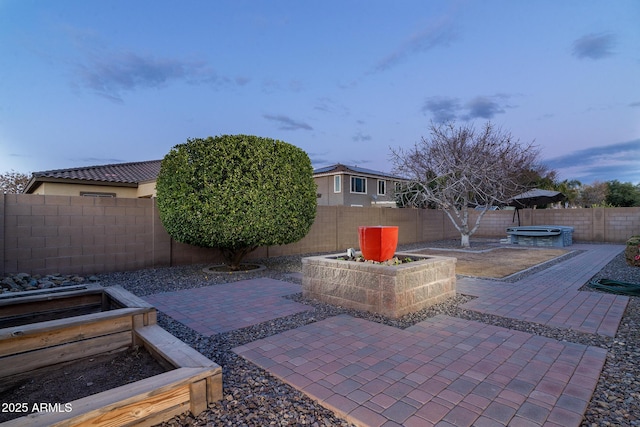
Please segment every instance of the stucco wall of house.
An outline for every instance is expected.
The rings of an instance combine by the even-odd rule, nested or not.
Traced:
[[[395,207],[393,200],[393,189],[395,185],[395,181],[391,180],[384,180],[386,184],[385,194],[378,194],[378,178],[366,177],[366,194],[351,192],[351,177],[356,175],[344,174],[342,173],[329,176],[323,176],[314,178],[318,186],[318,193],[322,195],[318,200],[318,205],[323,206],[346,206],[375,207]],[[341,181],[341,187],[339,192],[334,192],[334,180],[337,175]]]
[[[345,174],[343,180],[344,186],[343,191],[345,195],[344,198],[344,206],[350,206],[371,207],[371,194],[373,178],[366,178],[366,194],[352,192],[351,186],[351,182],[353,177],[358,177],[358,175],[353,175]]]
[[[33,193],[39,195],[79,196],[84,192],[91,193],[104,193],[115,194],[115,197],[128,198],[134,198],[138,197],[138,189],[134,187],[123,187],[98,185],[76,184],[52,182],[42,182]]]
[[[148,197],[156,197],[156,180],[139,184],[138,187],[127,187],[100,185],[78,184],[69,183],[47,182],[42,182],[32,194],[45,195],[79,196],[83,193],[98,193],[115,194],[115,197],[127,198]]]
[[[313,177],[318,187],[317,192],[322,195],[318,200],[318,206],[331,206],[342,205],[344,201],[344,178],[342,175],[338,175],[341,180],[341,187],[339,192],[334,191],[334,175],[329,176]]]
[[[157,193],[156,190],[156,180],[144,183],[139,183],[136,194],[136,197],[155,197]]]

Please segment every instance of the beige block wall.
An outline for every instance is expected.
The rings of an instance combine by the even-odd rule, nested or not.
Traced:
[[[338,233],[337,228],[337,206],[317,206],[316,218],[307,235],[298,242],[286,245],[276,246],[271,246],[255,253],[251,254],[251,258],[255,258],[263,256],[279,256],[303,253],[326,252],[331,252],[336,250]]]
[[[476,237],[496,237],[502,235],[507,227],[518,226],[518,214],[521,226],[536,225],[559,225],[570,226],[574,228],[573,241],[624,243],[631,235],[640,234],[640,207],[628,207],[626,208],[600,208],[578,209],[530,209],[520,210],[514,215],[514,211],[489,211],[482,220]],[[478,215],[474,211],[473,218]]]
[[[121,271],[151,267],[156,256],[154,244],[154,224],[151,220],[154,208],[152,199],[105,198],[9,194],[3,196],[4,213],[3,268],[5,272],[28,272],[32,274],[65,273],[91,274],[100,272]]]
[[[604,212],[602,224],[594,222],[594,235],[599,230],[596,226],[604,228],[604,240],[612,242],[621,242],[625,241],[632,235],[640,235],[640,207],[634,208],[598,208]]]
[[[0,194],[0,275],[21,272],[46,274],[55,272],[89,274],[185,264],[216,263],[222,260],[218,250],[194,247],[173,241],[162,226],[154,198],[99,198],[85,197]],[[305,253],[341,252],[351,247],[358,248],[358,225],[399,225],[399,244],[459,238],[459,234],[443,211],[435,210],[356,208],[341,206],[318,206],[316,219],[307,236],[293,244],[260,248],[249,255],[248,259]],[[519,210],[520,225],[565,225],[575,227],[574,241],[623,243],[632,235],[640,235],[640,208],[597,208],[592,209]],[[484,217],[477,233],[471,237],[506,237],[505,228],[519,224],[511,211],[489,211]],[[477,212],[471,212],[471,220],[477,218]]]

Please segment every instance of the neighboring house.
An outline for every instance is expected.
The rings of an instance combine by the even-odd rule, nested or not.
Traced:
[[[28,194],[103,197],[148,198],[156,196],[156,180],[160,170],[161,160],[147,161],[104,165],[34,172],[24,191]]]
[[[386,173],[354,166],[338,164],[314,170],[314,178],[317,185],[318,205],[337,205],[367,207],[396,207],[394,199],[394,192],[396,185],[404,181],[403,179]]]
[[[103,197],[147,198],[156,197],[156,180],[160,170],[161,160],[123,163],[34,172],[24,191],[28,194]],[[403,179],[386,173],[358,167],[338,164],[314,170],[314,179],[318,187],[318,205],[336,205],[370,207],[395,207],[393,195],[395,186]]]

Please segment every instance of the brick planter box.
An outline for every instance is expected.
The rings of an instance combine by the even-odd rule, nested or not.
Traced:
[[[456,258],[419,255],[408,253],[396,253],[399,259],[410,257],[418,261],[391,266],[364,262],[357,262],[338,259],[341,255],[316,256],[303,258],[303,296],[347,308],[376,313],[392,318],[398,318],[406,314],[415,312],[454,296],[456,292],[455,266]]]

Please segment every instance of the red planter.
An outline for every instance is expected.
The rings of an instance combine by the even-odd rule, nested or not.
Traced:
[[[379,262],[383,262],[393,258],[398,242],[398,226],[359,226],[358,231],[360,249],[365,260],[371,260]]]

